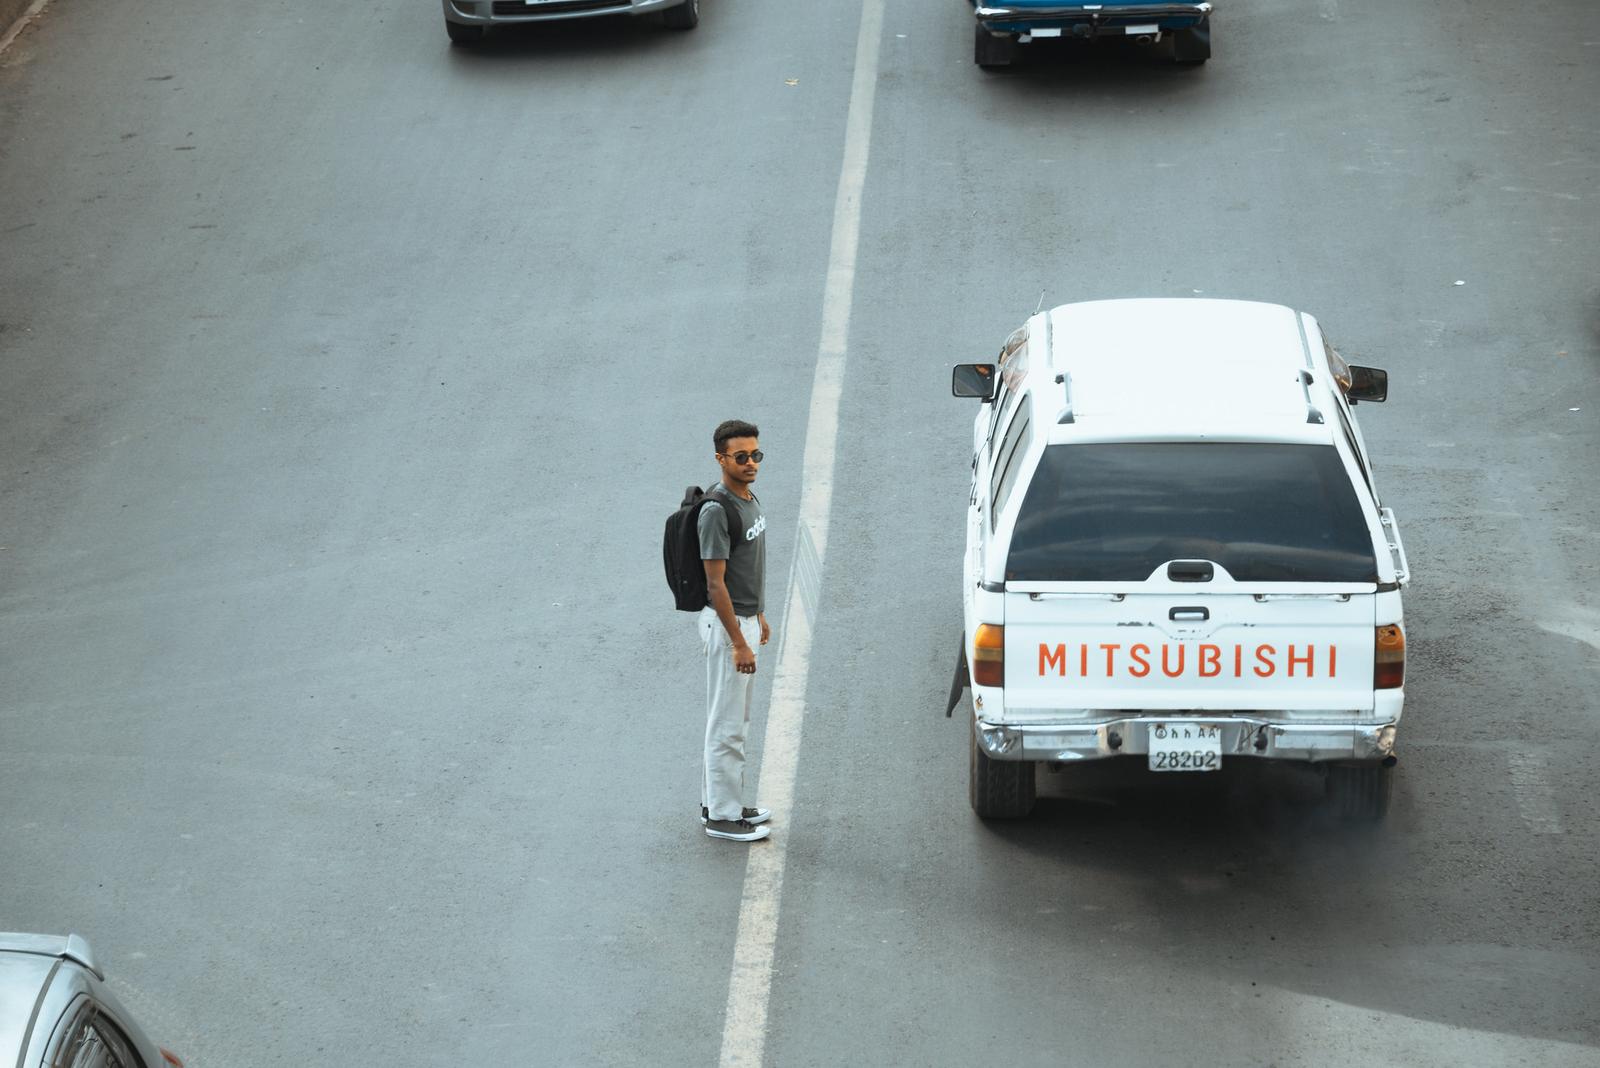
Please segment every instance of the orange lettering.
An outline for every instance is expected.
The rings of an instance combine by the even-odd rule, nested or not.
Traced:
[[[1134,666],[1130,667],[1129,672],[1133,677],[1143,678],[1149,674],[1151,667],[1147,659],[1150,652],[1150,646],[1140,643],[1130,647],[1130,657],[1134,662]]]
[[[1337,649],[1337,645],[1330,645],[1329,650],[1328,673],[1330,678],[1336,677],[1336,669]]]
[[[1221,670],[1220,658],[1221,650],[1219,646],[1211,644],[1201,644],[1198,650],[1198,668],[1200,677],[1206,678],[1215,677],[1220,674]]]
[[[1080,647],[1080,676],[1087,678],[1087,661],[1088,645],[1085,644]]]
[[[1242,646],[1236,644],[1235,648],[1234,667],[1233,676],[1238,679],[1242,674]]]
[[[1066,672],[1065,644],[1058,644],[1052,649],[1040,642],[1039,651],[1039,674],[1042,676],[1046,675],[1050,667],[1056,667],[1059,675],[1064,677]]]
[[[1255,656],[1258,664],[1253,670],[1258,677],[1264,678],[1271,677],[1275,672],[1275,665],[1270,658],[1276,654],[1275,646],[1268,644],[1263,644],[1256,647]]]
[[[1307,645],[1305,657],[1296,657],[1295,652],[1295,646],[1291,644],[1288,649],[1288,656],[1287,661],[1288,673],[1291,678],[1295,676],[1295,669],[1297,664],[1306,666],[1308,677],[1314,677],[1314,645]]]
[[[1177,677],[1183,673],[1185,656],[1185,646],[1181,644],[1177,646],[1178,653],[1176,670],[1169,667],[1169,661],[1168,652],[1172,646],[1162,645],[1162,672],[1169,677]]]
[[[1106,652],[1106,677],[1109,678],[1113,676],[1114,670],[1114,653],[1121,648],[1121,644],[1109,644],[1101,643],[1100,648]]]

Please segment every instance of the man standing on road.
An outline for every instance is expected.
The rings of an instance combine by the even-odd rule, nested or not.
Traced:
[[[770,810],[744,806],[744,744],[754,686],[758,647],[767,644],[771,632],[764,615],[765,538],[766,521],[751,487],[763,456],[758,446],[758,427],[747,422],[729,419],[714,430],[715,456],[721,469],[721,481],[710,490],[698,516],[698,537],[707,583],[708,603],[696,620],[706,660],[707,715],[703,793],[701,815],[708,836],[735,841],[752,841],[768,837]]]

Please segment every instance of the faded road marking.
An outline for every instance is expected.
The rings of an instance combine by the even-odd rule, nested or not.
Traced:
[[[0,54],[4,53],[29,22],[43,10],[50,0],[35,0],[16,20],[8,29],[0,30]]]
[[[1566,619],[1546,619],[1537,621],[1537,625],[1546,632],[1560,635],[1588,645],[1596,651],[1600,651],[1600,612],[1577,605],[1568,605]]]
[[[1542,753],[1526,751],[1513,753],[1509,757],[1509,771],[1519,811],[1523,819],[1536,834],[1559,835],[1563,832],[1550,780],[1547,760]]]

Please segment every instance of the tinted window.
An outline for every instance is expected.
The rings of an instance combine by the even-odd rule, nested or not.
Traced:
[[[1335,408],[1342,431],[1354,457],[1358,468],[1367,484],[1371,490],[1371,479],[1366,467],[1366,463],[1348,418],[1344,412],[1341,405],[1336,401]]]
[[[1017,477],[1028,442],[1031,405],[1024,402],[1007,431],[1006,436],[996,453],[996,460],[991,479],[991,494],[990,523],[993,530],[998,513],[1004,506]]]
[[[73,1034],[52,1067],[67,1068],[131,1068],[128,1062],[118,1057],[116,1047],[95,1025],[84,1025]]]
[[[1028,333],[1025,325],[1013,332],[1003,345],[998,357],[998,364],[1001,371],[991,418],[986,438],[991,441],[1005,415],[1027,370]]]
[[[142,1062],[132,1051],[130,1045],[120,1029],[107,1018],[99,1014],[92,1002],[80,994],[70,1020],[65,1026],[65,1036],[48,1063],[48,1068],[140,1068]]]
[[[996,396],[992,404],[993,409],[987,435],[986,441],[993,442],[998,429],[1010,408],[1011,403],[1015,397],[1015,393],[1007,386],[1005,377],[1001,376]]]
[[[1176,559],[1211,560],[1240,581],[1376,582],[1377,575],[1372,543],[1360,506],[1336,449],[1327,445],[1216,443],[1117,443],[1050,446],[1046,449],[1024,499],[1010,549],[1006,578],[1025,581],[1142,581],[1164,562]]]

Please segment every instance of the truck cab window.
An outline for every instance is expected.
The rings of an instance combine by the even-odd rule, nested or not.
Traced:
[[[1015,482],[1029,440],[1031,405],[1025,399],[1013,419],[1000,446],[996,449],[994,466],[991,478],[990,525],[992,530]]]

